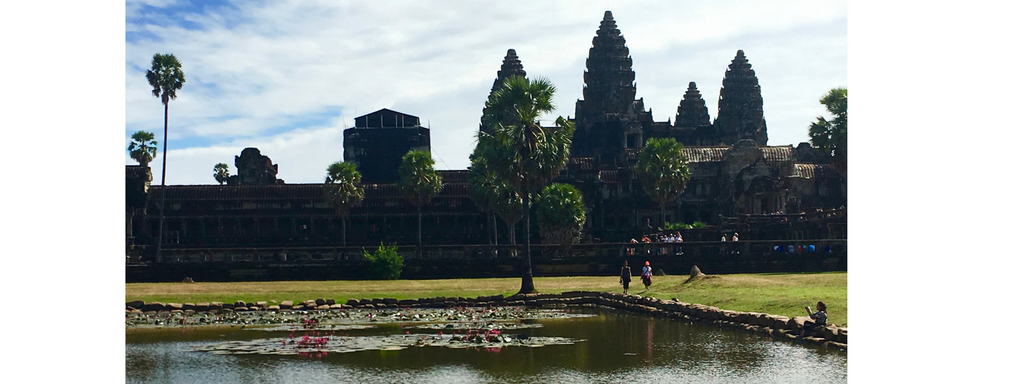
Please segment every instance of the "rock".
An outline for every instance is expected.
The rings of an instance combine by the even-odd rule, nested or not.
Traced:
[[[197,306],[193,303],[183,303],[182,305],[182,309],[188,311],[186,310],[190,310],[195,311],[196,307]]]
[[[143,308],[145,304],[144,302],[140,300],[135,300],[137,301],[131,301],[126,303],[126,307],[128,307],[136,309],[141,309]]]
[[[182,283],[194,283],[193,279],[192,279],[189,277],[185,277],[182,281]]]
[[[394,298],[385,298],[381,300],[384,302],[382,303],[389,304],[393,304],[397,305],[398,304],[398,300]]]
[[[251,311],[261,311],[262,309],[261,307],[257,306],[254,305],[247,308]]]
[[[361,304],[359,300],[352,299],[348,299],[350,300],[347,300],[346,305],[353,306],[351,307],[357,306]]]
[[[323,304],[315,307],[315,309],[320,310],[326,310],[330,309],[330,306],[326,305],[327,304]]]
[[[281,302],[280,307],[282,309],[292,309],[293,307],[293,301],[287,300]]]
[[[336,302],[335,299],[331,298],[327,298],[326,300],[325,298],[325,304],[331,306],[332,306],[337,303]]]
[[[183,305],[180,303],[169,303],[165,306],[169,309],[173,311],[176,310],[181,310],[183,309]]]
[[[246,303],[243,301],[236,301],[233,305],[233,307],[237,308],[242,307],[247,307]]]
[[[269,304],[265,301],[258,301],[254,304],[256,304],[256,306],[262,308],[266,308],[268,305]]]
[[[700,276],[704,276],[705,274],[701,272],[701,270],[695,265],[691,266],[690,277],[692,279]]]
[[[279,305],[270,305],[267,309],[267,310],[272,311],[278,311],[281,309]]]
[[[210,305],[210,309],[213,310],[218,310],[223,309],[223,305],[224,306],[222,302],[211,302]]]
[[[334,310],[342,309],[343,308],[342,304],[335,303],[329,305],[329,309]]]
[[[791,330],[801,330],[804,323],[810,321],[814,321],[810,317],[806,316],[796,316],[798,317],[791,318],[787,324],[787,328]]]
[[[143,307],[143,311],[146,312],[158,312],[164,310],[165,306],[165,304],[161,302],[153,302],[149,303],[146,303]]]
[[[326,304],[326,300],[322,298],[318,298],[314,300],[314,302],[316,305],[317,306],[322,306]]]
[[[201,303],[196,303],[195,307],[196,311],[206,311],[210,310],[210,303],[204,302],[199,302]]]

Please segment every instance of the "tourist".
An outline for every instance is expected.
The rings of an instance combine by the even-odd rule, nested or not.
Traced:
[[[631,280],[631,271],[628,265],[628,260],[624,261],[624,265],[620,272],[620,284],[623,288],[623,294],[628,294],[628,290],[629,284]]]
[[[739,240],[738,233],[734,233],[734,236],[733,234],[732,240],[733,242],[737,242]]]
[[[635,254],[635,246],[632,246],[632,245],[627,248],[627,255],[629,255],[631,256]],[[638,244],[638,242],[635,238],[631,238],[630,242],[628,243],[633,244]]]
[[[802,335],[808,332],[816,331],[820,327],[825,326],[827,319],[826,306],[823,302],[819,301],[816,306],[817,312],[811,313],[810,306],[804,308],[813,321],[814,322],[805,322],[803,325],[803,330]]]
[[[726,237],[727,236],[723,234],[723,235],[721,239],[722,242],[726,242],[727,241]]]
[[[649,288],[652,283],[652,269],[650,266],[650,262],[646,261],[644,266],[642,270],[641,278],[645,288],[644,292],[648,292]]]

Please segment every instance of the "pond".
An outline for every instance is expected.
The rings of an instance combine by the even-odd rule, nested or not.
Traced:
[[[297,382],[308,383],[358,382],[363,383],[417,382],[426,383],[642,382],[700,382],[723,383],[756,382],[847,382],[847,354],[810,345],[793,344],[761,336],[663,318],[644,316],[602,308],[591,307],[562,310],[524,310],[499,317],[472,319],[488,310],[475,309],[467,316],[443,310],[381,311],[349,311],[345,317],[319,317],[319,324],[302,323],[300,312],[290,325],[287,318],[281,324],[155,328],[151,325],[131,325],[126,328],[126,383],[194,383],[198,382],[259,383]],[[314,347],[311,341],[319,337],[323,344]]]

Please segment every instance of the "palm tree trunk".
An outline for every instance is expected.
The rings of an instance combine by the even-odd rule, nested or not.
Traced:
[[[498,235],[496,219],[497,214],[493,211],[492,210],[491,217],[492,227],[494,238],[494,245],[498,245],[499,241],[498,240]]]
[[[530,231],[529,222],[530,212],[529,208],[530,204],[529,199],[529,194],[524,191],[522,195],[523,197],[523,221],[524,219],[523,230],[524,235],[523,244],[523,248],[524,252],[523,257],[523,262],[522,281],[520,293],[532,293],[536,291],[533,284],[532,267],[530,251]]]
[[[422,221],[421,206],[417,206],[418,224],[418,246],[422,247]]]
[[[661,205],[660,203],[661,215],[661,225],[660,223],[659,227],[665,226],[666,220],[665,209],[665,205],[663,202]]]
[[[347,244],[347,237],[346,239],[347,233],[347,227],[346,222],[347,216],[343,216],[341,217],[342,225],[342,233],[343,247],[348,245]]]
[[[164,133],[161,180],[161,197],[160,210],[157,241],[156,262],[158,263],[162,262],[162,256],[161,254],[162,246],[164,213],[164,209],[166,197],[166,169],[167,147],[168,117],[168,108],[169,102],[164,102],[165,106]]]

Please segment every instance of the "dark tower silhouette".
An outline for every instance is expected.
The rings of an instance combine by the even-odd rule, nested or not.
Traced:
[[[680,127],[692,127],[711,126],[710,118],[708,112],[705,102],[696,86],[695,82],[690,82],[684,97],[680,102],[677,112],[675,126]]]
[[[594,156],[602,164],[624,164],[626,148],[639,148],[642,144],[643,134],[642,125],[652,121],[650,112],[644,110],[642,99],[635,100],[636,91],[635,76],[629,51],[610,11],[606,11],[592,43],[586,63],[587,69],[584,74],[583,100],[577,100],[575,121],[577,126],[573,139],[572,148],[573,156]]]
[[[766,126],[763,114],[763,102],[757,78],[742,50],[739,50],[725,74],[719,100],[719,110],[714,126],[725,144],[733,144],[742,139],[751,139],[758,145],[763,146],[767,145],[767,137]]]
[[[523,66],[514,49],[508,49],[507,53],[497,74],[497,76],[488,95],[492,94],[500,87],[504,80],[512,76],[517,76],[526,77],[526,73]],[[484,126],[481,121],[480,130],[489,132],[490,128]]]

